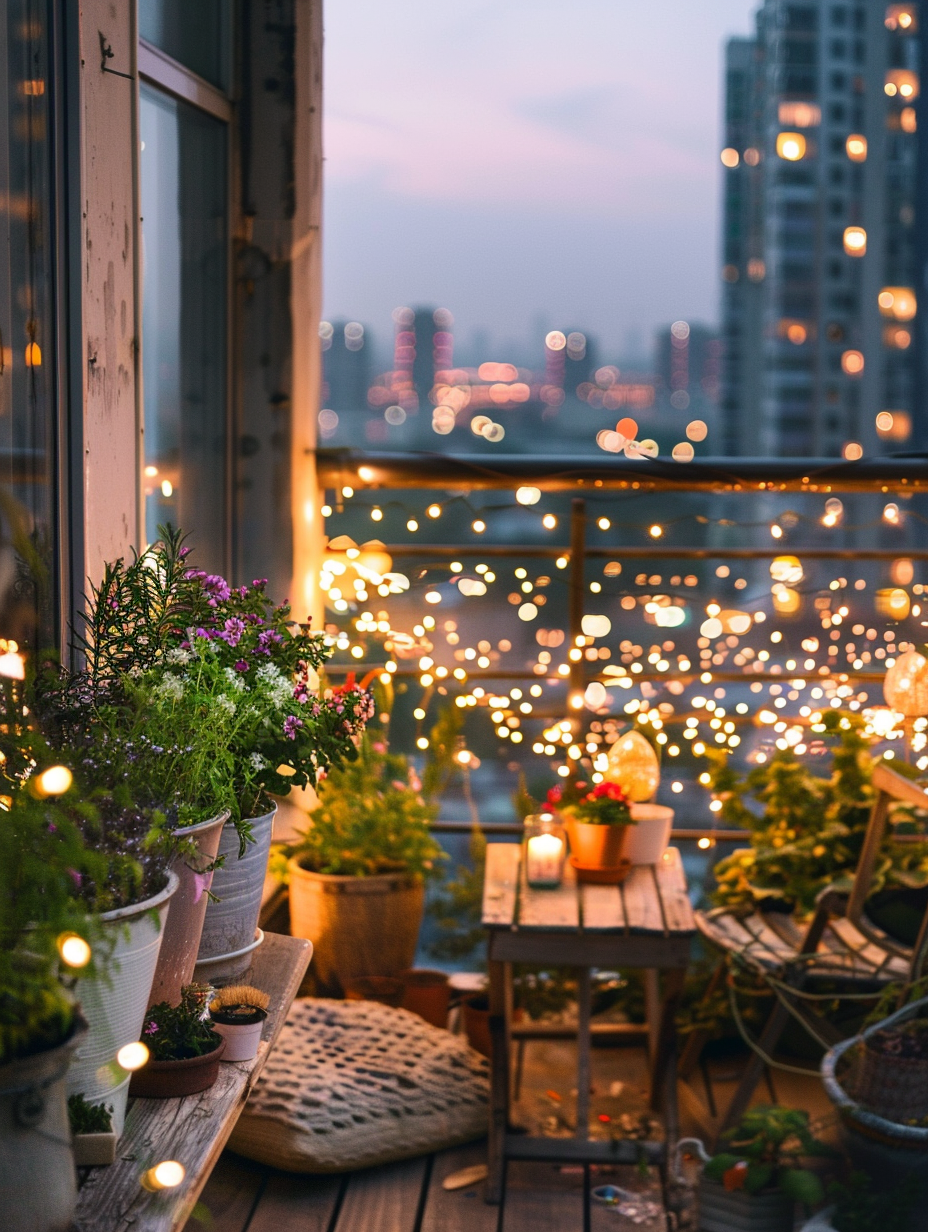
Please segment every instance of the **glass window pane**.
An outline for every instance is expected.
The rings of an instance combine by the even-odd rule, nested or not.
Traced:
[[[226,568],[227,226],[227,127],[214,119],[145,86],[141,91],[141,176],[143,228],[143,379],[145,414],[144,482],[147,538],[153,540],[159,523],[169,522],[192,534],[200,562],[217,572]]]
[[[50,178],[46,6],[24,0],[0,3],[2,46],[0,53],[0,336],[0,383],[0,635],[25,645],[51,647],[57,643],[57,596],[55,467],[54,352],[51,285]]]
[[[139,0],[139,32],[141,37],[220,89],[227,89],[229,84],[230,0],[160,0]]]

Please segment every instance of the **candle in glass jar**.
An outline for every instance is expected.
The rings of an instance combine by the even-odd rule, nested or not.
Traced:
[[[562,839],[553,833],[542,833],[528,839],[526,856],[527,862],[526,874],[529,885],[544,885],[555,886],[559,884],[561,879],[561,868],[564,846]]]

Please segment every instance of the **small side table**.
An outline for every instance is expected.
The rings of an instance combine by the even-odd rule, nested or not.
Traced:
[[[578,885],[568,864],[562,886],[555,890],[534,890],[527,887],[519,844],[500,843],[488,845],[482,921],[488,933],[490,1024],[492,1043],[488,1178],[485,1200],[497,1204],[501,1199],[506,1159],[528,1159],[570,1162],[634,1163],[643,1148],[650,1162],[661,1162],[677,1137],[677,1085],[675,1017],[696,928],[679,850],[669,847],[658,865],[637,866],[620,886]],[[578,967],[578,1047],[576,1136],[572,1139],[535,1137],[509,1132],[512,963],[548,964]],[[589,1139],[591,969],[641,968],[645,970],[652,1108],[664,1116],[665,1142],[597,1141]]]

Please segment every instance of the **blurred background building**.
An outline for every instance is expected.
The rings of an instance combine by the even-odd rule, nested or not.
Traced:
[[[721,416],[726,454],[855,457],[904,448],[924,435],[916,409],[916,206],[919,73],[918,14],[913,4],[861,3],[766,1],[757,14],[756,37],[730,40],[726,54],[724,164]]]

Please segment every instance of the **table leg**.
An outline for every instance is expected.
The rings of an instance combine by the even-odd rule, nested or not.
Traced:
[[[578,1049],[577,1076],[576,1121],[575,1138],[585,1141],[589,1134],[590,1091],[591,1081],[591,972],[589,967],[579,968],[578,983],[578,1033],[577,1037]]]
[[[505,1168],[505,1140],[509,1117],[509,1054],[506,1011],[509,964],[491,960],[488,964],[489,978],[489,1025],[491,1041],[490,1109],[488,1153],[488,1174],[485,1192],[485,1201],[498,1204],[502,1198]]]
[[[655,1110],[672,1111],[667,1107],[668,1097],[672,1087],[672,1102],[675,1112],[676,1096],[676,1035],[675,1016],[684,984],[686,968],[671,968],[664,972],[664,986],[655,1049],[651,1062],[651,1107]]]
[[[649,1063],[653,1066],[658,1044],[661,1016],[660,981],[660,974],[658,970],[653,968],[644,969],[644,982],[646,1017],[648,1028],[648,1055]]]

